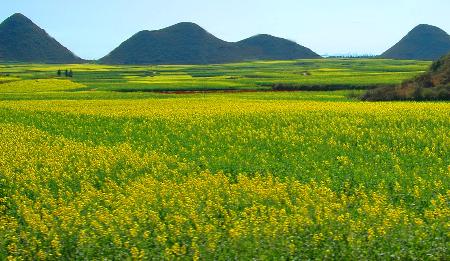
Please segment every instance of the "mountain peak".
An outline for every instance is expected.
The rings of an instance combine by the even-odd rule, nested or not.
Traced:
[[[12,15],[8,18],[11,19],[24,19],[28,20],[30,19],[21,13],[16,13]]]
[[[283,42],[286,44],[290,44],[297,45],[295,42],[290,40],[278,37],[268,34],[258,34],[243,40],[239,42],[244,43],[250,43],[273,42],[273,43],[278,42],[280,43]]]
[[[252,54],[251,57],[252,60],[260,59],[269,60],[287,60],[305,58],[320,58],[320,56],[309,49],[294,42],[293,41],[278,37],[267,34],[259,34],[243,40],[238,43],[241,47],[251,51]]]
[[[49,35],[42,29],[34,23],[28,18],[22,14],[16,13],[8,18],[0,24],[0,59],[6,61],[32,62],[55,63],[74,63],[82,61],[66,48]]]
[[[171,26],[176,27],[178,26],[183,27],[181,26],[188,27],[200,28],[202,27],[197,24],[193,22],[181,22],[177,23]]]
[[[35,26],[37,27],[29,18],[24,15],[20,13],[16,13],[14,14],[3,21],[2,25],[6,25],[23,26],[25,25],[30,26]]]
[[[269,34],[258,34],[256,35],[255,35],[249,38],[270,38],[275,37]]]
[[[255,35],[251,37],[246,39],[246,40],[251,39],[259,39],[263,40],[278,39],[282,39],[269,34],[258,34],[256,35]]]
[[[181,32],[206,32],[206,30],[202,28],[202,27],[195,23],[189,22],[181,22],[163,29],[161,31]]]
[[[436,26],[431,25],[427,24],[420,24],[413,28],[413,32],[415,30],[436,30],[443,31],[443,30]]]
[[[450,52],[450,36],[443,30],[438,27],[426,24],[420,24],[412,29],[411,31],[396,44],[381,55],[382,58],[401,59],[430,60],[435,60],[444,55]]]
[[[448,35],[445,31],[438,27],[432,25],[424,24],[419,24],[411,30],[408,34],[410,36],[427,34],[428,35],[433,35],[448,36]]]

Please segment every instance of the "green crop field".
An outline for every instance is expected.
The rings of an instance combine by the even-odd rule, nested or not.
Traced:
[[[224,90],[271,90],[278,87],[290,89],[307,90],[367,89],[379,85],[397,84],[404,80],[425,71],[431,62],[364,59],[357,60],[343,59],[328,59],[318,60],[310,60],[254,62],[221,65],[195,66],[116,66],[94,65],[42,65],[12,64],[0,66],[0,82],[7,82],[22,79],[44,79],[55,78],[58,69],[64,70],[69,69],[75,71],[72,80],[85,86],[79,90],[116,91],[126,92],[141,91]]]
[[[0,260],[112,259],[221,259],[298,259],[377,260],[394,259],[446,260],[450,255],[450,102],[362,102],[348,97],[373,86],[396,84],[427,69],[429,62],[378,60],[332,60],[324,59],[201,66],[134,66],[2,64],[0,70]],[[269,91],[282,84],[301,90],[316,88],[316,91],[277,92]],[[73,77],[56,77],[57,69],[73,69]],[[224,92],[224,90],[252,90],[239,92]]]

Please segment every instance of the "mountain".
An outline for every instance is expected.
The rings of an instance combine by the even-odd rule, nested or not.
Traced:
[[[50,36],[43,30],[22,14],[17,13],[3,21],[0,25],[0,60],[5,61],[29,62],[50,63],[75,63],[82,62],[82,60]]]
[[[127,40],[109,54],[100,60],[102,63],[125,64],[197,64],[220,63],[237,60],[239,50],[231,43],[220,40],[199,26],[193,23],[180,23],[164,29],[153,31],[142,31],[136,34]]]
[[[213,64],[243,61],[246,60],[269,59],[319,58],[320,57],[308,49],[289,41],[283,39],[270,36],[258,36],[247,39],[237,43],[226,42],[216,37],[194,23],[183,22],[160,30],[152,31],[142,31],[136,34],[127,40],[109,54],[100,60],[101,63],[112,64]]]
[[[450,52],[450,37],[446,32],[439,28],[431,25],[422,24],[417,26],[411,31],[399,42],[380,56],[381,58],[400,59],[429,60],[436,60],[440,57]]]
[[[261,34],[246,39],[241,41],[237,43],[240,47],[248,50],[246,59],[281,60],[287,60],[304,58],[320,58],[320,56],[309,49],[300,45],[295,42],[265,34]]]
[[[431,65],[428,71],[412,79],[404,81],[401,85],[392,87],[393,86],[387,86],[368,91],[362,98],[364,100],[374,101],[391,100],[450,100],[450,52],[447,55],[442,57]]]

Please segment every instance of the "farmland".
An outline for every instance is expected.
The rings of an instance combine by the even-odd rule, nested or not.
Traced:
[[[69,69],[74,71],[73,81],[85,85],[79,90],[113,91],[125,92],[142,91],[172,91],[195,90],[199,91],[212,90],[272,90],[272,86],[283,85],[296,89],[305,90],[365,89],[380,85],[387,85],[396,84],[426,70],[431,63],[424,61],[367,60],[332,59],[315,60],[273,61],[251,62],[244,63],[204,66],[200,65],[184,66],[120,66],[98,65],[44,65],[12,64],[0,66],[0,82],[11,81],[19,79],[50,79],[56,77],[56,71],[60,69]]]
[[[203,66],[154,66],[48,65],[4,64],[0,68],[0,191],[0,259],[151,259],[364,259],[444,259],[449,256],[450,206],[450,104],[446,102],[394,102],[376,103],[362,102],[349,98],[349,94],[381,84],[396,84],[427,69],[429,62],[378,60],[324,60],[318,61],[264,62]],[[270,92],[276,84],[290,84],[299,88],[317,88],[317,91]],[[58,69],[74,71],[74,78],[55,77]],[[217,90],[222,92],[192,92],[180,94],[182,90],[196,91]],[[225,90],[252,90],[247,92],[225,92]]]

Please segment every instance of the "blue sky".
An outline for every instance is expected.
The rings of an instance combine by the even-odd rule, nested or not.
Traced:
[[[0,7],[0,20],[5,19],[14,13],[19,12],[27,16],[60,42],[82,58],[91,59],[100,58],[108,53],[122,42],[140,30],[155,30],[183,21],[195,22],[216,36],[227,41],[237,41],[261,33],[266,33],[292,40],[310,48],[320,54],[344,54],[348,53],[369,54],[379,54],[397,42],[405,34],[415,26],[421,23],[433,24],[450,33],[450,0],[277,0],[163,0],[88,0],[66,1],[44,0],[4,0]]]

